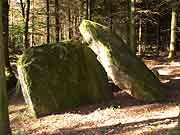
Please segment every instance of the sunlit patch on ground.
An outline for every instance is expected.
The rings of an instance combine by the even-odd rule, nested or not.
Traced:
[[[90,113],[86,114],[71,113],[69,112],[62,114],[54,115],[43,117],[39,119],[34,119],[29,115],[26,107],[23,103],[16,106],[12,104],[9,108],[10,112],[10,118],[12,126],[13,131],[22,131],[26,135],[53,135],[57,134],[67,135],[72,133],[78,135],[83,133],[89,135],[99,135],[107,133],[108,134],[112,134],[127,135],[131,133],[136,133],[137,135],[144,132],[149,132],[149,133],[157,131],[164,129],[168,130],[177,126],[177,118],[179,110],[179,107],[174,104],[152,104],[139,106],[125,107],[124,108],[111,106],[104,109],[97,109]]]
[[[52,115],[36,119],[32,117],[23,101],[18,99],[14,99],[10,101],[9,109],[11,125],[13,132],[20,131],[25,135],[180,135],[179,128],[177,128],[178,122],[179,107],[174,103],[161,103],[143,104],[129,96],[131,95],[125,90],[114,93],[115,98],[106,105],[102,104],[97,105],[92,105],[78,108],[77,110],[64,112],[60,114]],[[169,86],[168,89],[169,90],[175,89],[176,90],[180,89],[180,84],[178,81],[180,78],[180,63],[176,62],[170,63],[158,63],[155,61],[148,61],[147,63],[149,68],[152,69],[154,68],[158,71],[160,80]]]

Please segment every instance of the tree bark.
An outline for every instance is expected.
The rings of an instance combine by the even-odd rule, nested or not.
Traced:
[[[30,0],[27,0],[27,4],[26,13],[25,25],[25,29],[24,34],[25,36],[24,41],[25,49],[29,48],[30,47],[29,38],[29,23],[30,9]]]
[[[111,30],[106,27],[96,23],[86,20],[84,20],[80,26],[80,31],[86,42],[89,43],[89,47],[96,53],[98,59],[105,69],[108,75],[118,87],[122,89],[125,88],[131,91],[131,94],[137,98],[143,100],[151,101],[156,100],[161,100],[165,98],[165,92],[160,82],[156,77],[146,66],[140,59],[136,57],[136,56],[128,47],[123,41],[122,39],[115,34],[113,34]]]
[[[89,0],[86,0],[86,19],[89,19]]]
[[[93,6],[94,2],[93,4],[94,0],[90,0],[89,7],[89,20],[93,21],[92,20],[93,8]]]
[[[156,36],[157,50],[157,55],[158,57],[160,53],[161,43],[161,24],[160,11],[160,7],[158,7],[158,10],[157,10],[159,14],[157,20],[157,25],[156,32]],[[158,4],[160,5],[160,0],[158,0]]]
[[[4,49],[5,46],[4,45],[2,31],[3,33],[2,17],[2,10],[3,12],[2,7],[3,9],[2,5],[2,1],[0,1],[0,135],[10,135],[11,133],[10,127],[9,124],[8,106],[7,94],[6,87],[5,68],[5,64]]]
[[[47,19],[46,17],[47,21],[47,40],[46,38],[47,41],[45,42],[50,43],[50,25],[49,27],[50,23],[49,8],[49,0],[46,0],[46,8],[47,12],[46,10],[47,14]]]
[[[69,33],[69,39],[73,38],[72,37],[73,32],[72,31],[72,20],[71,9],[70,4],[71,6],[70,1],[71,0],[67,1],[69,2],[68,11],[68,23],[69,27],[68,25]]]
[[[3,21],[3,41],[5,42],[3,42],[5,46],[4,47],[5,51],[4,49],[5,56],[4,54],[5,58],[5,63],[6,69],[7,69],[9,73],[13,74],[12,69],[10,64],[9,55],[9,49],[8,51],[9,43],[9,26],[8,28],[9,24],[9,18],[8,20],[9,11],[9,5],[8,0],[3,0],[3,19],[2,17]]]
[[[128,0],[128,16],[129,24],[128,22],[129,26],[129,33],[128,35],[129,39],[128,41],[130,42],[128,43],[130,47],[132,52],[135,53],[136,53],[136,34],[135,19],[135,0]]]
[[[171,59],[175,56],[175,54],[176,48],[175,50],[176,46],[176,36],[177,22],[177,15],[176,10],[177,12],[177,8],[175,5],[173,8],[172,6],[172,11],[171,26],[171,32],[170,45],[168,58]]]
[[[34,10],[35,12],[34,7],[34,0],[30,1],[32,2],[32,8],[31,12],[32,16],[31,15],[32,20],[31,21],[32,25],[31,38],[31,45],[29,46],[34,46],[35,44],[34,39],[35,25],[35,15]]]
[[[32,21],[31,19],[32,23],[32,28],[31,41],[31,46],[34,46],[35,44],[34,38],[35,26],[35,12],[34,14],[35,10],[34,11],[35,6],[34,4],[36,4],[34,2],[36,1],[32,0]]]
[[[105,10],[105,15],[109,24],[110,24],[110,28],[112,29],[113,27],[113,23],[112,19],[113,21],[112,14],[112,4],[111,0],[104,0]]]
[[[20,0],[20,4],[22,12],[23,19],[25,20],[25,3],[24,5],[23,0]]]
[[[139,22],[139,41],[138,48],[138,52],[140,56],[143,54],[142,51],[142,21],[140,17]]]
[[[55,0],[55,25],[56,29],[55,27],[56,37],[56,42],[59,42],[59,35],[60,29],[59,16],[59,0]]]

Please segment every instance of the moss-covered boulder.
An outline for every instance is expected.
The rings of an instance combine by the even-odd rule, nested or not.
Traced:
[[[104,26],[100,24],[86,20],[85,20],[81,23],[80,27],[80,31],[85,40],[89,45],[89,46],[97,55],[98,59],[100,62],[104,67],[108,75],[118,87],[123,88],[130,89],[133,95],[139,99],[153,101],[153,100],[157,100],[164,99],[164,90],[161,86],[160,82],[154,75],[136,55],[132,53],[131,52],[127,45],[124,43],[122,39],[115,34],[111,32],[111,30]]]
[[[16,87],[17,79],[14,73],[12,73],[7,69],[6,68],[5,73],[6,78],[7,92],[8,96],[13,95],[11,94],[15,93]]]
[[[37,117],[43,116],[48,114],[57,113],[64,110],[64,109],[76,107],[84,104],[95,103],[105,100],[111,99],[112,93],[108,89],[107,85],[108,79],[105,71],[101,65],[96,59],[96,56],[93,51],[87,47],[77,46],[70,43],[66,43],[66,46],[63,42],[58,45],[44,45],[26,50],[19,60],[17,65],[20,82],[22,87],[23,95],[27,104],[28,104]]]

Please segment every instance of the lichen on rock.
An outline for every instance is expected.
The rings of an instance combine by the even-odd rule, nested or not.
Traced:
[[[131,52],[128,45],[124,43],[122,39],[114,33],[108,28],[100,24],[87,20],[83,20],[79,28],[82,35],[86,42],[89,43],[89,47],[97,54],[98,59],[105,69],[108,75],[118,87],[123,89],[124,88],[128,89],[131,91],[132,95],[139,99],[151,101],[164,99],[165,95],[165,91],[162,87],[160,82],[154,75],[136,55]]]
[[[23,94],[27,103],[28,103],[30,107],[37,117],[42,116],[47,114],[56,113],[63,111],[64,109],[76,107],[84,104],[95,103],[110,99],[113,93],[109,91],[107,85],[108,79],[105,71],[101,65],[96,59],[96,55],[88,47],[81,45],[75,45],[70,42],[62,42],[57,44],[51,45],[44,45],[27,49],[18,61],[18,72],[20,81],[22,88]]]

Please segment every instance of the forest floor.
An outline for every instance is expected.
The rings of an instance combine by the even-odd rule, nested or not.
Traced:
[[[178,128],[179,123],[178,122],[179,108],[176,101],[178,101],[180,93],[178,91],[180,88],[180,59],[176,59],[176,60],[172,62],[168,62],[162,58],[146,58],[145,62],[148,67],[155,72],[170,94],[170,102],[162,103],[155,102],[153,103],[147,103],[139,101],[134,98],[129,94],[128,90],[123,90],[114,92],[114,98],[110,101],[99,104],[92,105],[80,107],[73,110],[68,110],[59,114],[51,115],[47,116],[37,119],[33,118],[24,102],[22,98],[18,97],[12,97],[10,100],[9,110],[10,116],[10,121],[13,132],[20,132],[24,135],[180,135],[180,128]]]

